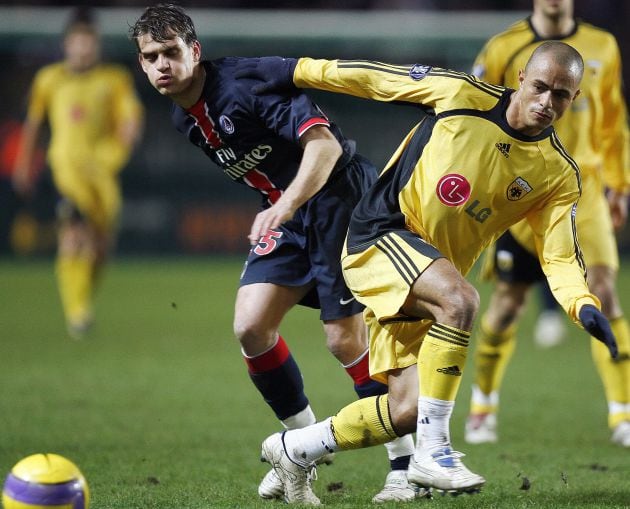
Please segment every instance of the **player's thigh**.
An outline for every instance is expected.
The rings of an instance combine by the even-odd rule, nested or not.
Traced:
[[[349,288],[359,301],[372,310],[378,320],[387,321],[404,318],[400,309],[406,301],[415,282],[426,269],[437,259],[444,257],[437,249],[423,241],[420,237],[406,230],[401,230],[384,235],[361,251],[345,253],[342,259],[343,274]]]
[[[617,245],[607,200],[599,187],[593,190],[583,185],[583,195],[578,205],[576,220],[578,239],[584,258],[587,267],[596,266],[605,266],[617,271],[619,267],[619,259]]]
[[[429,320],[399,321],[382,322],[377,319],[371,309],[367,308],[363,316],[368,326],[369,338],[369,364],[370,376],[374,379],[384,383],[388,383],[388,378],[392,373],[416,364],[423,339],[433,322]]]
[[[108,231],[113,230],[120,214],[121,204],[122,200],[120,186],[116,176],[107,174],[94,181],[93,186],[93,192],[96,199],[90,212],[92,216],[103,230]]]
[[[234,323],[234,329],[237,336],[243,343],[249,343],[253,346],[273,340],[281,322],[287,312],[301,300],[308,291],[308,287],[297,287],[283,286],[271,283],[252,283],[240,287],[237,293],[235,304]]]
[[[493,261],[494,265],[494,273],[497,279],[508,284],[519,284],[532,285],[545,279],[538,257],[527,249],[522,242],[512,235],[511,231],[507,231],[497,240],[495,244]]]

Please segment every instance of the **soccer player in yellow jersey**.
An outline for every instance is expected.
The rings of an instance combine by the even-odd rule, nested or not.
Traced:
[[[461,460],[462,454],[452,449],[449,424],[467,354],[470,333],[479,303],[477,291],[464,277],[484,248],[523,217],[534,231],[539,257],[555,295],[571,319],[607,345],[610,356],[616,356],[616,343],[608,322],[598,308],[598,299],[589,292],[573,223],[582,184],[579,170],[560,142],[552,126],[578,96],[584,61],[576,50],[561,42],[546,42],[536,50],[520,74],[517,90],[484,83],[469,75],[426,65],[404,66],[365,61],[262,58],[252,67],[244,66],[239,76],[264,80],[253,89],[260,94],[269,89],[292,86],[324,89],[382,101],[406,102],[423,108],[428,115],[407,135],[377,180],[354,209],[342,258],[344,276],[355,298],[364,304],[370,339],[370,376],[389,384],[389,394],[356,401],[323,422],[268,437],[263,443],[261,456],[272,464],[284,484],[288,502],[304,501],[316,505],[320,502],[312,491],[310,470],[316,459],[328,452],[368,447],[416,431],[418,441],[408,469],[408,480],[422,486],[451,491],[475,491],[486,482],[483,477],[470,471]]]
[[[561,142],[578,164],[582,175],[582,194],[576,217],[577,233],[587,268],[589,289],[600,299],[602,311],[609,320],[619,346],[619,358],[613,361],[600,341],[592,340],[592,356],[603,383],[608,404],[608,421],[614,443],[630,448],[630,333],[615,287],[619,261],[614,231],[625,223],[627,215],[627,194],[630,184],[630,168],[628,164],[628,130],[626,109],[621,90],[621,65],[618,47],[612,34],[573,18],[573,0],[534,0],[533,14],[490,39],[476,60],[473,73],[485,81],[510,87],[518,84],[518,73],[536,47],[546,40],[559,39],[578,50],[585,60],[585,71],[580,94],[555,127]],[[487,309],[481,318],[475,353],[474,381],[470,415],[466,424],[466,440],[471,443],[495,442],[497,438],[496,422],[502,378],[515,347],[517,323],[524,310],[527,295],[533,284],[544,277],[537,259],[534,235],[527,222],[520,222],[498,241],[494,253],[487,261],[493,261],[497,280]]]
[[[26,194],[30,191],[29,169],[39,135],[46,120],[50,128],[48,158],[55,186],[62,198],[58,208],[59,224],[56,272],[63,309],[69,333],[74,338],[82,337],[93,321],[92,299],[97,278],[113,240],[115,228],[121,204],[121,194],[118,174],[127,162],[134,144],[140,136],[143,110],[135,92],[131,73],[121,66],[101,63],[99,34],[89,11],[79,10],[71,19],[65,31],[63,41],[64,60],[41,68],[34,77],[23,134],[14,175],[14,185],[19,192]]]

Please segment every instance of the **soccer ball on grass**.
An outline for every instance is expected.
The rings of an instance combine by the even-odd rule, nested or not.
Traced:
[[[49,453],[47,454],[34,454],[23,459],[16,464],[6,478],[2,494],[2,501],[4,509],[89,509],[89,491],[87,483],[79,468],[69,460],[59,455]]]

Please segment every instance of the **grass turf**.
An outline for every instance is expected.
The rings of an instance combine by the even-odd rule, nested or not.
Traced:
[[[241,260],[225,259],[116,260],[106,272],[97,301],[97,324],[89,339],[79,342],[67,339],[50,261],[0,262],[0,472],[6,473],[21,457],[38,452],[57,452],[75,461],[86,475],[92,492],[92,508],[121,509],[271,508],[277,505],[257,499],[256,488],[267,467],[258,461],[260,442],[279,425],[250,383],[231,328],[233,304]],[[463,443],[463,424],[468,405],[471,370],[465,373],[451,428],[455,447],[467,453],[466,464],[489,480],[481,495],[440,498],[413,504],[432,507],[567,508],[630,507],[627,452],[610,444],[603,391],[591,361],[587,336],[574,327],[569,340],[557,348],[544,351],[534,347],[530,338],[535,309],[532,305],[522,325],[517,351],[503,386],[499,444],[472,447]],[[281,329],[302,368],[311,403],[320,418],[330,415],[354,398],[351,383],[324,346],[324,337],[316,312],[298,307],[289,316]],[[315,490],[326,505],[341,508],[367,507],[381,486],[388,467],[383,447],[338,454],[333,466],[320,468]],[[622,272],[618,289],[623,297],[630,288],[630,272]],[[488,287],[479,286],[485,304]]]

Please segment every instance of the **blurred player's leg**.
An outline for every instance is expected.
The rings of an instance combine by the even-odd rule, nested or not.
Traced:
[[[612,442],[625,447],[630,447],[630,330],[627,321],[623,315],[615,288],[616,271],[609,267],[599,266],[588,266],[588,273],[589,286],[602,302],[602,310],[610,320],[611,327],[616,338],[620,354],[616,360],[612,360],[606,348],[602,350],[595,339],[591,339],[591,349],[594,362],[603,383],[608,406],[608,424],[612,432]]]
[[[108,174],[89,179],[75,168],[69,167],[54,173],[55,185],[64,198],[58,205],[59,232],[58,251],[56,263],[56,272],[59,289],[69,334],[76,339],[83,338],[93,323],[93,300],[98,280],[109,251],[121,203],[120,188],[116,177]]]
[[[474,369],[471,406],[465,429],[465,440],[469,443],[489,443],[497,441],[497,415],[499,404],[499,394],[504,375],[516,345],[516,323],[524,308],[529,285],[521,283],[509,283],[498,281],[492,294],[488,308],[481,319],[474,358]]]
[[[543,348],[550,348],[558,345],[566,339],[567,331],[567,325],[564,311],[559,306],[548,285],[546,279],[540,282],[540,298],[541,308],[534,329],[534,340],[537,345]]]
[[[81,339],[91,326],[93,320],[92,299],[92,275],[95,256],[95,247],[89,225],[78,219],[63,220],[59,231],[58,250],[56,262],[56,275],[65,318],[69,334],[75,339]]]

